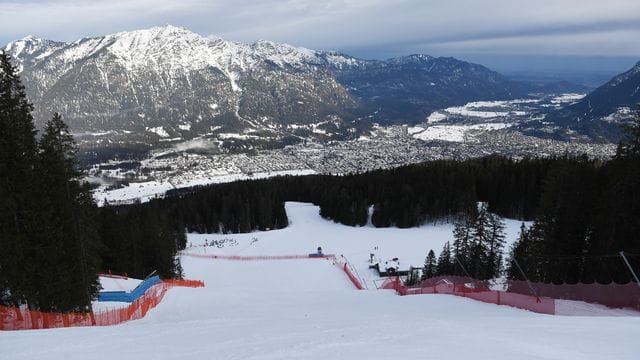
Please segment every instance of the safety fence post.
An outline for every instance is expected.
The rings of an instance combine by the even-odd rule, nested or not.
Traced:
[[[620,251],[619,253],[624,261],[629,270],[634,278],[636,282],[636,283],[640,288],[640,281],[638,277],[628,260],[624,253],[624,251]]]
[[[515,256],[513,256],[512,259],[516,265],[518,269],[526,281],[531,291],[534,296],[538,297],[537,293],[531,283],[520,265]]]

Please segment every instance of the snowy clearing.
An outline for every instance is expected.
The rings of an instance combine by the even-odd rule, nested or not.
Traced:
[[[473,140],[473,131],[484,131],[505,129],[511,126],[510,124],[502,123],[481,123],[483,124],[465,125],[433,125],[425,128],[418,126],[409,128],[409,134],[413,135],[414,138],[426,141],[432,141],[437,140],[453,142],[461,142]]]
[[[194,186],[206,185],[220,183],[227,183],[240,180],[257,179],[288,175],[295,176],[311,175],[317,173],[307,168],[302,170],[289,170],[266,172],[260,172],[249,175],[244,173],[234,173],[214,174],[204,171],[202,173],[192,174],[193,177],[186,178],[182,181],[160,181],[132,182],[121,188],[107,191],[105,187],[100,187],[93,192],[93,196],[100,207],[106,201],[113,205],[114,204],[133,203],[135,201],[146,202],[159,197],[163,197],[166,192],[173,189],[186,188]]]
[[[571,317],[542,315],[509,307],[483,303],[460,297],[444,295],[421,295],[400,297],[390,290],[356,291],[343,272],[326,259],[252,261],[214,260],[182,256],[186,278],[205,280],[206,288],[173,288],[166,295],[162,303],[143,319],[111,327],[94,327],[5,332],[0,333],[0,348],[7,359],[246,359],[489,359],[493,360],[532,359],[598,359],[634,360],[640,357],[637,340],[640,335],[640,318],[628,316]],[[409,261],[421,263],[428,248],[438,249],[450,236],[451,225],[424,226],[416,229],[376,229],[372,227],[352,228],[323,220],[317,215],[318,208],[309,204],[287,203],[286,208],[291,221],[290,227],[281,230],[228,235],[189,235],[190,252],[248,255],[255,254],[265,255],[301,254],[312,252],[318,244],[328,253],[344,254],[355,264],[364,264],[371,248],[378,245],[381,256],[398,256]],[[509,241],[513,241],[517,222],[508,222]],[[205,239],[215,246],[202,248]]]
[[[375,281],[379,278],[375,272],[368,268],[370,254],[383,261],[398,257],[402,268],[411,266],[421,267],[429,250],[433,249],[438,255],[446,241],[453,241],[453,224],[444,223],[438,224],[428,224],[421,227],[405,229],[391,228],[376,228],[371,225],[360,227],[351,227],[325,220],[319,216],[319,207],[308,203],[286,202],[286,209],[290,223],[287,228],[272,231],[241,234],[189,234],[186,253],[238,255],[275,255],[306,254],[314,252],[319,245],[325,254],[334,254],[339,258],[342,254],[354,267],[369,289],[375,289]],[[517,238],[522,222],[515,220],[505,220],[507,249]],[[215,245],[204,248],[205,242]]]

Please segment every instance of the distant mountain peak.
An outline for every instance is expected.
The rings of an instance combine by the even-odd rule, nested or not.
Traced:
[[[412,55],[408,55],[389,59],[388,61],[400,62],[407,63],[420,63],[432,61],[435,57],[425,54],[410,54]]]
[[[628,120],[632,110],[640,104],[640,61],[630,69],[614,77],[608,82],[599,87],[579,101],[561,109],[546,118],[555,124],[570,129],[597,139],[616,141],[620,138],[622,131],[620,125]]]

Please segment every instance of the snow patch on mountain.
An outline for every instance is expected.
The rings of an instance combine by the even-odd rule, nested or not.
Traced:
[[[157,127],[147,128],[147,131],[157,134],[159,136],[164,138],[169,137],[169,135],[167,131],[161,126]]]
[[[173,72],[185,72],[211,67],[219,70],[228,77],[234,91],[242,91],[237,83],[238,72],[250,70],[266,63],[282,67],[302,67],[311,64],[322,64],[325,60],[318,52],[304,48],[261,40],[251,45],[224,40],[220,38],[205,37],[181,27],[168,25],[118,33],[94,38],[85,38],[69,43],[61,43],[28,36],[23,39],[9,43],[4,49],[20,63],[28,56],[36,54],[28,59],[35,63],[46,61],[59,50],[51,65],[65,70],[59,72],[59,77],[77,61],[92,56],[102,56],[111,55],[124,67],[129,71],[140,70],[152,65],[158,72],[162,69],[168,69]],[[350,63],[347,57],[335,55],[330,58],[337,63]]]
[[[511,126],[510,124],[502,123],[482,123],[484,124],[464,125],[435,125],[425,128],[418,126],[409,128],[408,131],[414,138],[425,141],[436,141],[463,142],[473,140],[473,131],[482,131],[499,130],[507,128]]]

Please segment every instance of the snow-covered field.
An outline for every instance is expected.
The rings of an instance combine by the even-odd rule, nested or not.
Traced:
[[[416,126],[408,129],[409,133],[415,138],[425,141],[432,141],[436,140],[454,142],[462,142],[476,140],[473,136],[474,132],[482,131],[499,130],[507,128],[511,126],[510,124],[502,123],[481,123],[483,124],[461,125],[434,125],[426,127]]]
[[[227,183],[235,181],[253,179],[262,179],[272,177],[290,175],[295,176],[310,175],[315,174],[315,171],[307,169],[301,170],[278,171],[268,172],[260,172],[249,175],[241,172],[235,173],[220,174],[212,175],[211,172],[193,173],[191,177],[178,181],[173,182],[156,180],[143,182],[132,182],[128,185],[118,189],[108,190],[104,186],[94,191],[93,196],[97,203],[101,206],[106,200],[111,204],[132,203],[135,201],[146,202],[157,197],[163,197],[166,192],[173,189],[186,188],[196,186],[223,183]]]
[[[340,270],[325,259],[248,261],[214,260],[182,256],[182,263],[187,277],[206,281],[206,288],[172,288],[161,303],[143,319],[111,327],[76,328],[7,332],[0,332],[0,359],[346,359],[587,359],[639,359],[640,351],[637,341],[640,335],[640,317],[625,316],[573,317],[541,315],[513,308],[483,303],[464,298],[445,295],[398,296],[388,290],[357,291]],[[442,243],[451,237],[449,225],[426,226],[415,229],[376,229],[371,227],[353,228],[327,222],[317,216],[317,207],[306,204],[287,203],[287,211],[291,221],[290,227],[281,230],[234,235],[189,235],[192,246],[186,252],[250,255],[305,254],[321,245],[325,251],[344,255],[362,271],[371,250],[377,246],[379,256],[398,256],[403,261],[421,263],[428,248],[438,251]],[[514,239],[514,222],[508,224],[510,241]],[[203,247],[205,240],[215,246]]]
[[[409,134],[417,139],[425,141],[472,142],[477,140],[474,135],[488,131],[505,129],[534,118],[544,118],[545,114],[549,108],[557,108],[574,103],[584,97],[584,94],[567,93],[556,96],[548,96],[537,98],[491,101],[480,101],[470,102],[462,106],[451,107],[432,112],[425,120],[424,124],[409,128]]]

